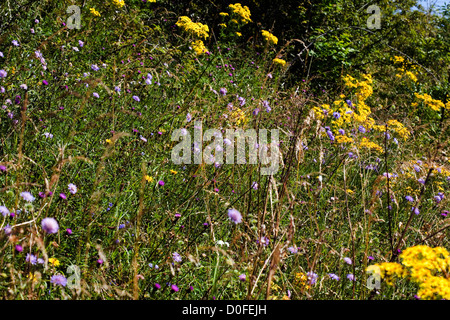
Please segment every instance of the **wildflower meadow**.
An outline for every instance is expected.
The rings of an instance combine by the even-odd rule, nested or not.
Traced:
[[[450,68],[450,6],[426,6],[416,0],[394,1],[286,1],[50,0],[5,0],[0,3],[0,294],[2,300],[435,300],[450,299],[450,162],[449,158]]]

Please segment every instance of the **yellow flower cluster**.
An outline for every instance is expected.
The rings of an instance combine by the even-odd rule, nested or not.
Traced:
[[[206,52],[207,50],[205,46],[204,45],[203,41],[199,40],[197,40],[191,43],[192,47],[198,56]]]
[[[387,284],[392,286],[395,278],[401,278],[405,276],[406,274],[406,269],[403,268],[400,264],[391,262],[385,262],[378,264],[369,266],[366,270],[367,272],[371,272],[374,274],[378,274],[381,278],[385,280]]]
[[[251,13],[250,12],[249,8],[246,6],[243,7],[240,3],[236,3],[234,4],[230,4],[229,6],[235,14],[239,16],[243,24],[247,24],[247,23],[252,21],[250,18]]]
[[[396,77],[400,78],[402,77],[402,73],[412,80],[413,82],[417,82],[417,77],[413,72],[405,70],[409,67],[413,68],[411,69],[416,69],[416,66],[414,65],[411,66],[411,63],[405,60],[403,57],[399,56],[394,56],[393,60],[395,65],[398,65],[397,70],[397,71],[402,72],[397,74],[396,73]]]
[[[119,8],[123,8],[121,7],[125,6],[125,4],[124,0],[112,0],[113,4]]]
[[[206,39],[209,35],[209,27],[206,25],[199,22],[195,23],[188,17],[186,16],[181,16],[176,23],[176,25],[182,28],[187,32],[197,37]]]
[[[92,15],[99,17],[101,16],[99,12],[94,8],[90,8],[90,11]]]
[[[404,250],[400,256],[401,264],[395,263],[383,263],[368,267],[365,271],[373,271],[379,268],[381,277],[386,280],[389,285],[393,285],[393,275],[401,278],[405,278],[420,285],[417,294],[421,299],[450,299],[450,279],[448,278],[450,267],[450,254],[445,248],[441,247],[431,248],[425,245],[418,245]]]
[[[450,109],[450,104],[444,105],[444,103],[442,101],[434,99],[429,95],[425,93],[424,94],[414,93],[416,97],[417,98],[423,101],[426,106],[431,108],[433,110],[438,111],[442,108],[445,108]]]
[[[269,32],[269,31],[263,30],[261,31],[262,35],[266,41],[272,44],[275,44],[275,46],[278,42],[278,38]]]
[[[48,260],[52,265],[56,267],[60,266],[60,261],[58,259],[54,258],[49,258]]]
[[[353,139],[345,135],[340,135],[335,137],[337,143],[341,144],[344,143],[353,143]]]
[[[388,130],[391,130],[395,132],[402,138],[405,140],[410,136],[410,132],[403,126],[403,124],[396,120],[389,120],[387,123]],[[373,129],[378,131],[381,132],[385,132],[386,130],[386,126],[384,125],[375,125],[374,124]]]
[[[240,123],[244,124],[248,122],[248,119],[245,114],[240,108],[236,108],[236,110],[232,112],[231,116],[235,121],[237,125],[242,124]]]
[[[369,149],[372,150],[379,151],[377,152],[383,153],[383,148],[376,143],[368,140],[368,139],[364,137],[361,141],[360,143],[360,147],[364,147]]]
[[[280,64],[278,65],[284,66],[286,63],[286,61],[282,59],[276,58],[272,60],[274,61],[273,62],[276,64]]]
[[[304,289],[309,289],[310,287],[310,285],[308,283],[308,279],[307,275],[303,272],[300,272],[295,274],[294,284],[295,286],[300,288],[301,289],[306,288]]]

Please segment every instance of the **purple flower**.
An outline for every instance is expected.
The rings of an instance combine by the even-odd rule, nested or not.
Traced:
[[[77,190],[77,186],[74,184],[70,183],[68,186],[69,192],[72,194],[76,194]]]
[[[361,133],[365,133],[366,132],[366,128],[365,130],[364,125],[363,127],[362,125],[358,127],[358,129]]]
[[[241,223],[242,221],[242,217],[241,213],[237,210],[233,208],[228,210],[228,215],[231,220],[236,224]]]
[[[6,170],[6,166],[0,165],[0,171],[5,172],[6,172],[7,168]]]
[[[97,263],[101,265],[102,264],[105,262],[101,259],[99,259],[98,258]]]
[[[165,185],[164,181],[161,180],[157,183],[161,186],[164,186]]]
[[[99,94],[95,92],[93,94],[94,97],[99,98]]]
[[[178,292],[179,290],[179,288],[174,284],[172,285],[171,286],[171,290],[175,292]]]
[[[419,183],[424,184],[425,184],[425,180],[423,178],[419,178],[418,181]]]
[[[314,285],[316,283],[318,276],[317,274],[311,271],[307,273],[306,274],[308,278],[308,282],[310,285]]]
[[[91,69],[95,71],[98,71],[99,69],[99,68],[96,64],[92,64],[94,65],[91,65]]]
[[[348,264],[351,265],[352,264],[352,260],[348,257],[346,257],[342,259]]]
[[[298,253],[298,248],[293,246],[290,247],[289,246],[287,250],[291,253],[294,254]]]
[[[352,102],[350,100],[346,100],[346,103],[351,107],[353,107]]]
[[[419,209],[416,207],[412,207],[412,212],[413,210],[414,214],[419,215],[420,213]]]
[[[48,218],[44,218],[41,223],[42,229],[46,232],[50,234],[53,234],[58,232],[59,228],[58,222],[53,218],[52,218],[46,217]]]
[[[227,93],[227,89],[225,88],[221,88],[219,91],[219,93],[223,96],[225,96]]]
[[[21,252],[23,251],[23,247],[20,245],[16,245],[15,248],[16,251]]]
[[[260,111],[260,110],[261,109],[257,108],[253,110],[255,111],[251,112],[254,113],[252,114],[256,116],[256,114],[257,116]]]
[[[22,89],[27,90],[27,88],[28,88],[26,84],[21,84],[20,87]]]
[[[242,281],[246,281],[246,275],[245,274],[241,274],[240,276],[239,274],[239,280]]]
[[[5,217],[10,215],[10,211],[6,208],[8,207],[2,206],[0,206],[0,213]]]
[[[181,255],[179,253],[175,252],[172,254],[172,256],[174,261],[177,262],[181,262],[182,260]]]
[[[347,277],[347,279],[351,280],[349,281],[354,281],[355,279],[354,275],[352,274],[348,274]]]
[[[60,193],[59,195],[62,199],[66,200],[64,199],[67,199],[67,197],[64,193]]]
[[[55,285],[59,285],[65,287],[67,284],[67,279],[62,275],[54,275],[53,277],[52,275],[50,282]]]
[[[414,199],[410,196],[409,195],[405,197],[406,200],[410,202],[414,202]]]
[[[45,85],[48,85],[48,82],[45,80],[44,80],[41,82]]]
[[[335,138],[331,130],[327,130],[327,134],[331,141],[334,141],[335,139]]]
[[[0,78],[5,78],[7,76],[7,72],[5,70],[1,69],[0,72]]]
[[[17,40],[13,40],[12,43],[14,46],[19,46],[19,44]]]
[[[246,101],[245,98],[241,97],[238,97],[238,101],[240,102],[240,106],[241,106],[245,105]]]
[[[43,134],[46,138],[50,138],[49,139],[53,138],[53,134],[46,132]]]
[[[338,131],[341,135],[345,135],[345,130],[343,129],[339,129]]]
[[[27,253],[26,260],[26,262],[28,262],[32,264],[32,265],[36,265],[37,261],[36,255],[35,257],[33,254],[31,254]]]
[[[78,42],[80,47],[83,47],[84,46],[84,42],[80,40]]]
[[[340,280],[339,276],[337,276],[337,275],[333,273],[330,273],[328,274],[331,279],[338,281]]]
[[[155,283],[154,286],[156,289],[157,290],[159,290],[161,287],[161,285],[157,283]]]
[[[140,100],[138,96],[134,96],[132,97],[135,101],[140,102]]]
[[[12,227],[8,224],[4,227],[4,231],[6,235],[10,235],[12,232]]]
[[[30,192],[24,191],[25,192],[21,192],[20,195],[25,201],[29,202],[33,202],[35,199]]]
[[[72,230],[69,228],[67,229],[66,230],[67,234],[70,235],[72,234]]]
[[[338,112],[333,112],[333,116],[335,119],[339,119],[340,117],[340,113]]]

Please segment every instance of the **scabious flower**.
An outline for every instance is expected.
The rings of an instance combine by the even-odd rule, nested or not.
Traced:
[[[406,200],[410,202],[413,202],[415,200],[410,196],[409,195],[405,197]]]
[[[52,275],[50,282],[55,285],[59,285],[65,287],[67,284],[67,279],[62,275],[54,275],[53,277]]]
[[[338,281],[340,280],[339,276],[337,276],[337,275],[333,273],[330,273],[328,274],[331,279]]]
[[[3,228],[5,229],[3,229],[6,235],[10,235],[12,232],[12,227],[8,224]]]
[[[223,96],[225,96],[227,93],[227,89],[225,88],[221,88],[219,91],[219,93]]]
[[[412,211],[415,212],[413,213],[417,215],[421,213],[420,212],[418,208],[416,207],[412,207]]]
[[[246,281],[246,275],[245,274],[241,274],[240,276],[239,274],[239,280],[242,281]]]
[[[7,76],[7,72],[5,70],[1,69],[0,72],[0,78],[5,78]]]
[[[99,98],[99,94],[95,92],[93,94],[94,97]]]
[[[29,202],[33,202],[35,199],[30,192],[24,191],[25,192],[21,192],[20,195],[25,201]]]
[[[172,255],[174,261],[177,262],[181,262],[182,260],[182,258],[180,254],[176,252],[175,251]]]
[[[311,271],[307,273],[306,272],[307,279],[308,277],[308,282],[310,285],[314,285],[316,283],[318,276],[317,274]]]
[[[294,254],[298,253],[298,248],[293,246],[290,247],[289,246],[287,250],[291,253]]]
[[[76,194],[77,190],[77,186],[74,184],[70,183],[68,186],[69,192],[72,194]]]
[[[37,261],[37,259],[35,255],[27,253],[26,260],[26,262],[33,264],[31,265],[36,265]]]
[[[228,209],[228,215],[231,220],[236,224],[237,224],[242,222],[242,217],[241,213],[237,210],[233,208],[232,209]]]
[[[366,132],[366,128],[365,130],[364,125],[363,127],[362,125],[358,127],[358,129],[361,133],[365,133]]]
[[[331,141],[334,141],[335,139],[335,138],[331,130],[327,130],[327,134]]]
[[[10,215],[10,211],[6,208],[8,207],[2,206],[0,206],[0,213],[5,217]]]
[[[132,97],[135,101],[140,102],[140,98],[138,96],[134,96]]]
[[[351,265],[352,264],[352,260],[348,257],[346,257],[342,259],[348,264]]]
[[[59,228],[58,222],[53,218],[52,218],[46,217],[48,218],[44,218],[41,223],[42,229],[46,232],[50,234],[53,234],[58,232]]]
[[[99,69],[99,68],[96,64],[92,64],[94,65],[91,65],[91,69],[95,71],[98,71]]]

